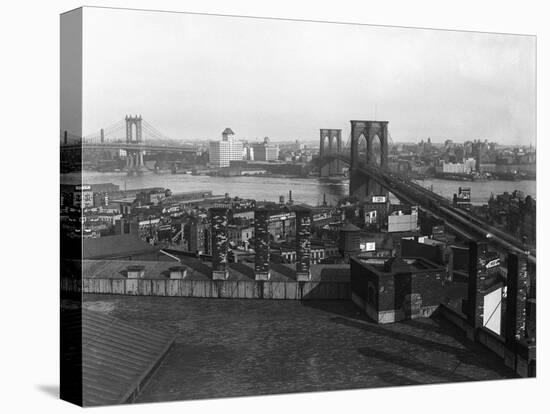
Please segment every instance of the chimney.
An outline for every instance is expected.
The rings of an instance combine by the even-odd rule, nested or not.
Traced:
[[[481,242],[471,241],[469,244],[469,263],[468,286],[468,321],[473,328],[483,327],[483,322],[484,302],[483,285],[487,276],[486,262],[487,242]]]
[[[288,204],[291,204],[289,205],[293,204],[292,195],[292,190],[289,190],[289,195]]]
[[[311,246],[310,248],[311,236],[311,210],[304,208],[295,209],[296,219],[296,255],[297,253],[296,269],[297,281],[309,281],[311,277],[310,268],[310,254]]]
[[[505,333],[507,342],[510,346],[514,345],[516,341],[522,340],[525,336],[528,273],[527,268],[527,254],[520,254],[508,253],[507,278],[507,289],[506,310]]]
[[[104,131],[102,128],[100,131],[100,137],[101,137],[100,139],[101,143],[104,143]]]
[[[225,280],[229,277],[228,268],[228,251],[227,228],[227,208],[210,208],[211,228],[212,252],[212,276],[213,280]]]
[[[269,262],[269,247],[270,235],[268,230],[269,216],[268,210],[264,209],[257,209],[254,213],[254,241],[255,259],[254,263],[255,275],[255,280],[261,280],[265,281],[270,279]]]
[[[68,134],[66,129],[64,132],[64,145],[67,145],[68,143]]]
[[[141,265],[128,265],[126,271],[127,269],[127,278],[130,279],[143,279],[145,276],[145,266]]]
[[[170,279],[184,279],[187,275],[187,268],[184,266],[179,265],[181,266],[174,266],[169,268],[170,275]]]

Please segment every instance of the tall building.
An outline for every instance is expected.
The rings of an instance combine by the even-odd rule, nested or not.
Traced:
[[[234,133],[230,128],[226,128],[222,133],[222,139],[219,141],[210,141],[209,146],[209,161],[212,166],[217,168],[228,167],[230,166],[230,161],[235,160],[242,160],[243,156],[243,143],[235,138]]]
[[[200,254],[210,254],[210,244],[208,236],[208,226],[204,223],[200,222],[200,220],[196,218],[193,218],[186,223],[184,227],[184,237],[187,241],[189,251],[194,252]]]
[[[257,143],[252,145],[253,150],[253,154],[254,160],[259,161],[274,161],[278,160],[279,156],[279,147],[275,145],[270,144],[270,141],[268,137],[265,137],[263,143]]]

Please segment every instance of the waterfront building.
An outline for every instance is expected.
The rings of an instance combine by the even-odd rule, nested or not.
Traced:
[[[210,141],[209,146],[209,162],[212,167],[218,168],[229,167],[232,160],[243,160],[243,143],[235,138],[234,133],[230,128],[226,128],[222,133],[222,139],[219,141]]]
[[[270,144],[270,141],[268,137],[265,137],[263,143],[252,144],[253,152],[253,159],[257,161],[274,161],[278,160],[279,156],[279,147],[275,145]]]

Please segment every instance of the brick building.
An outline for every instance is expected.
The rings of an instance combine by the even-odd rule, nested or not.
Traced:
[[[371,261],[351,256],[351,291],[352,301],[362,309],[373,319],[379,323],[389,323],[407,319],[430,316],[440,304],[451,294],[445,279],[445,268],[428,260],[420,258],[403,258],[397,257],[382,261]],[[461,294],[462,297],[466,292],[466,285],[464,284]]]

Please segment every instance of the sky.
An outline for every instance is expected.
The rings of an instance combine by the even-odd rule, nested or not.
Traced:
[[[88,135],[117,122],[127,114],[141,114],[146,121],[169,137],[185,140],[218,139],[223,129],[230,127],[238,137],[252,141],[268,136],[274,141],[301,139],[307,141],[318,139],[320,128],[341,128],[345,140],[349,136],[350,120],[387,120],[393,142],[414,142],[431,137],[432,141],[486,139],[508,145],[535,144],[536,83],[535,66],[535,37],[525,36],[250,18],[93,8],[85,8],[83,23],[83,133]]]

